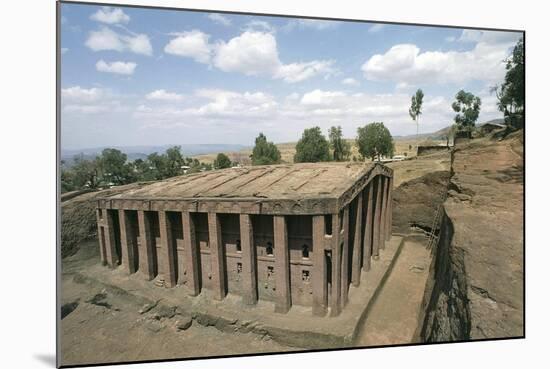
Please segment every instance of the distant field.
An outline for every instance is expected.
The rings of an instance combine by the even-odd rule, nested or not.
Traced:
[[[416,140],[407,138],[395,140],[395,155],[405,155],[409,157],[416,155]],[[240,151],[236,151],[224,152],[233,162],[237,162],[243,165],[251,165],[250,156],[253,149],[244,149]],[[276,145],[281,153],[282,161],[285,163],[293,163],[293,159],[295,152],[296,142],[290,143],[280,143]],[[193,156],[193,158],[205,163],[213,163],[218,153],[211,153],[209,154],[205,154]],[[350,161],[355,157],[359,159],[360,155],[354,139],[346,139],[350,143],[352,148],[351,152]],[[445,143],[447,141],[423,139],[419,141],[419,145],[436,145],[441,143]]]

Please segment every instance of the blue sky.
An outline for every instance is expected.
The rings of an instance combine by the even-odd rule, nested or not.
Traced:
[[[517,33],[353,22],[340,22],[286,18],[121,7],[117,8],[63,3],[61,7],[61,88],[61,149],[75,149],[91,147],[201,143],[225,143],[251,145],[259,132],[264,132],[270,140],[277,142],[297,141],[304,128],[318,125],[326,132],[331,125],[342,125],[345,137],[355,137],[357,127],[373,121],[383,121],[393,135],[415,134],[416,127],[408,115],[410,97],[418,87],[425,92],[424,112],[420,119],[420,132],[430,132],[451,124],[454,115],[450,107],[457,90],[464,89],[482,97],[480,121],[501,117],[489,88],[501,81],[505,72],[503,61],[521,35]]]

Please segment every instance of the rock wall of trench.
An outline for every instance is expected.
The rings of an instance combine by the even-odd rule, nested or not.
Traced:
[[[499,141],[477,141],[453,151],[451,162],[451,175],[447,190],[447,198],[443,204],[439,241],[433,249],[433,257],[420,316],[416,339],[421,342],[436,342],[524,336],[523,303],[523,178],[522,153],[514,149],[521,144],[516,136],[510,139]]]
[[[464,261],[464,251],[453,246],[454,225],[444,210],[440,227],[440,235],[438,244],[433,250],[433,257],[430,269],[432,274],[429,279],[423,306],[424,316],[420,328],[420,340],[424,342],[435,342],[465,340],[470,337],[471,323],[471,317],[468,303],[467,290],[467,284]]]

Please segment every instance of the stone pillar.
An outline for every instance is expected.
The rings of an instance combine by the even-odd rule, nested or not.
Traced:
[[[154,254],[156,251],[152,239],[152,234],[151,225],[145,211],[139,210],[138,213],[138,220],[140,236],[140,241],[138,246],[139,260],[139,271],[144,275],[146,279],[151,280],[155,278],[155,259]]]
[[[121,209],[119,212],[120,236],[121,244],[122,264],[129,274],[132,274],[136,272],[136,263],[137,253],[135,241],[136,237],[128,216],[128,212]]]
[[[159,274],[163,277],[166,287],[174,287],[176,284],[176,249],[175,241],[173,237],[172,226],[171,221],[166,211],[158,211],[159,218],[160,238],[161,247],[160,248],[160,253],[158,256],[158,266]]]
[[[119,258],[116,251],[116,246],[114,225],[113,210],[105,210],[105,218],[106,218],[104,230],[105,238],[105,253],[107,264],[112,268],[117,267],[119,262]]]
[[[366,216],[365,217],[365,221],[363,247],[363,271],[369,271],[371,266],[372,244],[373,220],[373,213],[374,209],[373,198],[374,187],[373,185],[374,179],[368,184],[367,191],[367,199],[365,207]]]
[[[196,241],[195,224],[192,214],[186,211],[182,213],[182,223],[184,247],[184,256],[185,268],[188,278],[188,286],[190,290],[190,295],[197,296],[201,290],[200,281],[199,246]],[[179,277],[183,279],[183,276]]]
[[[340,314],[341,309],[341,269],[342,249],[341,240],[342,242],[340,222],[340,217],[339,213],[332,214],[332,274],[331,278],[330,311],[330,316],[336,316]]]
[[[387,198],[387,203],[386,218],[387,216],[386,225],[386,240],[390,240],[392,235],[392,225],[393,213],[392,215],[393,207],[393,177],[389,177],[388,193]]]
[[[290,260],[287,227],[285,216],[281,216],[273,215],[274,243],[275,271],[276,293],[275,312],[280,313],[286,313],[290,309],[291,303],[290,278]]]
[[[342,309],[347,304],[348,300],[349,278],[350,259],[349,240],[349,218],[350,214],[349,209],[349,203],[343,210],[342,234],[343,242],[342,252],[341,289],[341,305]]]
[[[380,227],[379,240],[380,244],[379,245],[379,249],[385,249],[386,229],[386,210],[387,192],[387,188],[388,182],[387,177],[380,175],[381,187],[381,197],[380,220]]]
[[[212,272],[212,289],[215,300],[221,300],[226,296],[227,286],[225,266],[225,257],[224,246],[222,242],[221,227],[217,213],[209,212],[208,215],[209,241],[211,254]]]
[[[240,230],[242,257],[242,273],[243,277],[242,284],[242,292],[243,302],[250,305],[255,304],[258,299],[257,278],[256,249],[254,245],[252,222],[251,216],[248,214],[240,214]]]
[[[325,316],[327,311],[327,297],[328,292],[327,285],[327,269],[325,253],[325,219],[324,215],[317,215],[312,217],[312,257],[313,261],[312,282],[313,305],[312,308],[313,315],[320,316]]]
[[[361,191],[356,198],[355,228],[353,244],[352,263],[352,268],[351,281],[353,285],[357,287],[360,283],[361,263],[361,254],[362,232],[362,223],[363,201],[363,195]]]
[[[105,235],[104,234],[103,223],[100,215],[103,210],[104,213],[105,209],[98,209],[100,208],[96,209],[96,215],[97,229],[98,237],[100,252],[100,258],[102,265],[106,265],[107,263],[104,240]]]
[[[380,174],[375,180],[377,184],[374,214],[373,225],[373,247],[372,254],[376,261],[379,256],[380,236],[381,214],[381,209],[382,205],[381,201],[382,193],[382,177]]]

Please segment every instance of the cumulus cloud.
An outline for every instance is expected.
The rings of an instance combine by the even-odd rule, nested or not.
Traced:
[[[180,94],[169,92],[163,89],[161,89],[153,91],[146,95],[146,98],[149,100],[173,101],[178,101],[183,100],[184,96]]]
[[[342,84],[350,86],[358,86],[361,84],[358,81],[353,78],[346,78],[341,81]]]
[[[61,91],[62,101],[85,102],[93,102],[97,101],[104,95],[104,91],[99,88],[91,88],[87,89],[79,86],[71,86],[73,87],[63,88]]]
[[[218,13],[213,13],[208,15],[208,18],[214,22],[225,26],[230,26],[231,24],[231,20],[225,16],[222,15]]]
[[[470,51],[422,51],[415,44],[399,44],[392,47],[384,54],[377,54],[368,59],[361,68],[366,78],[370,80],[383,80],[409,84],[420,83],[464,83],[472,80],[476,80],[493,83],[502,79],[505,71],[503,61],[508,54],[510,48],[516,41],[507,36],[507,42],[500,41],[494,43],[495,35],[485,36],[477,34],[478,43]]]
[[[310,62],[296,63],[292,63],[279,66],[279,70],[275,73],[274,78],[281,78],[286,82],[293,83],[302,81],[318,75],[324,75],[328,77],[336,72],[333,67],[334,61],[330,60],[315,60]]]
[[[120,61],[110,62],[106,62],[102,59],[96,63],[96,69],[101,72],[113,73],[117,74],[128,75],[132,75],[134,72],[137,64],[133,62],[124,62]]]
[[[107,27],[102,27],[98,30],[90,32],[85,43],[87,47],[94,51],[115,50],[113,51],[124,52],[126,51],[138,54],[152,56],[152,47],[149,38],[146,34],[135,34],[133,33],[126,35],[116,32]]]
[[[169,125],[178,124],[185,118],[190,118],[202,120],[207,124],[211,124],[216,121],[223,120],[230,124],[236,124],[233,119],[237,119],[239,123],[245,120],[255,118],[262,118],[266,119],[276,113],[274,109],[278,104],[271,95],[259,91],[251,92],[239,92],[221,89],[198,89],[190,98],[191,103],[186,106],[176,105],[147,106],[141,105],[134,112],[135,117],[156,125],[161,121]]]
[[[342,92],[338,91],[325,91],[317,89],[303,95],[300,103],[304,105],[328,105],[334,102],[335,98],[342,97],[346,96],[346,94]]]
[[[246,92],[242,93],[218,89],[203,89],[196,91],[197,96],[211,101],[199,107],[186,110],[187,113],[198,115],[213,115],[236,116],[256,116],[267,112],[277,105],[273,97],[262,92]]]
[[[126,14],[119,8],[103,7],[89,17],[90,19],[96,21],[108,24],[126,24],[130,21],[130,17]]]
[[[333,67],[334,61],[330,60],[315,60],[311,61],[285,64],[280,60],[275,36],[271,32],[246,31],[226,42],[220,41],[215,44],[209,42],[209,35],[197,30],[180,33],[166,45],[165,52],[182,57],[189,57],[200,63],[209,64],[225,72],[236,72],[251,76],[265,75],[291,83],[296,83],[320,75],[329,76],[336,71]]]
[[[178,36],[168,42],[164,49],[166,53],[183,57],[188,57],[193,59],[197,62],[207,64],[210,62],[212,50],[212,45],[209,44],[209,35],[197,30],[190,31],[176,34]]]
[[[214,59],[214,65],[218,68],[227,72],[239,72],[246,75],[275,74],[280,66],[276,38],[270,33],[246,31],[239,36],[231,39],[227,42],[221,42],[217,49],[216,55]]]
[[[84,88],[77,85],[61,89],[61,101],[63,111],[70,113],[88,114],[107,113],[122,112],[127,110],[127,107],[121,103],[120,99],[122,96],[115,94],[108,89],[95,87],[91,88]]]

